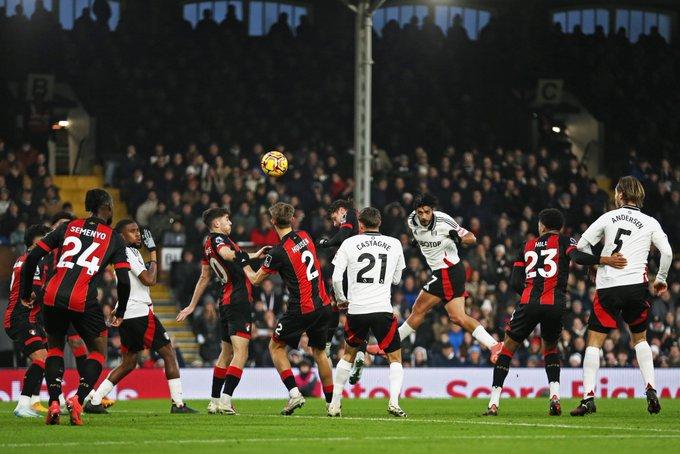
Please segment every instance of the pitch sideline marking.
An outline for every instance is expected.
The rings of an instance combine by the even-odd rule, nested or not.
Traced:
[[[165,440],[110,440],[74,442],[26,443],[1,443],[0,447],[7,448],[17,448],[55,446],[102,446],[131,445],[184,444],[194,444],[249,443],[294,442],[351,441],[361,440],[366,441],[397,441],[422,440],[422,436],[380,436],[376,437],[333,437],[277,438],[249,438],[209,439],[203,440],[199,439]],[[570,435],[439,435],[437,436],[427,436],[428,439],[448,440],[450,439],[491,440],[495,439],[526,440],[560,439],[575,439]],[[680,438],[680,435],[645,435],[622,434],[618,435],[580,435],[575,438],[609,439],[636,438],[664,438],[673,439]]]

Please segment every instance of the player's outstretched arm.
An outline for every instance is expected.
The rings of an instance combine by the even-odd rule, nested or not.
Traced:
[[[521,295],[524,291],[526,279],[525,266],[524,261],[520,260],[514,263],[513,268],[511,273],[509,285],[517,294]]]
[[[49,252],[41,247],[35,247],[28,255],[24,264],[21,275],[20,290],[21,301],[24,306],[31,307],[33,306],[33,302],[31,296],[33,289],[33,279],[40,260]]]
[[[598,256],[582,251],[573,248],[569,253],[569,256],[571,260],[580,265],[590,266],[595,265],[601,265],[610,266],[617,269],[622,269],[627,265],[627,261],[624,256],[619,253],[616,253],[611,256]]]
[[[317,245],[320,247],[327,248],[340,246],[346,239],[352,236],[353,231],[351,225],[342,225],[339,229],[334,236],[329,239],[322,239],[317,242]]]
[[[256,273],[249,264],[248,264],[242,268],[243,270],[247,278],[248,278],[252,285],[258,286],[262,284],[266,279],[270,273],[265,272],[261,267]]]
[[[661,255],[659,265],[659,267],[653,287],[656,294],[663,294],[667,289],[667,285],[666,281],[672,260],[673,256],[672,248],[671,247],[666,234],[662,230],[659,224],[652,234],[652,242],[659,251]]]
[[[115,320],[112,326],[120,326],[124,316],[126,309],[130,293],[130,286],[129,273],[128,275],[129,268],[116,268],[117,290],[118,302],[115,315]]]
[[[150,287],[156,285],[157,281],[157,270],[158,272],[156,245],[150,230],[145,228],[142,233],[142,242],[149,252],[150,257],[148,269],[141,270],[139,274],[136,273],[143,285]],[[128,261],[132,264],[132,259]]]
[[[211,270],[209,265],[203,264],[201,268],[201,274],[197,282],[190,304],[179,313],[176,319],[178,321],[183,321],[194,311],[199,301],[209,284],[211,276]]]

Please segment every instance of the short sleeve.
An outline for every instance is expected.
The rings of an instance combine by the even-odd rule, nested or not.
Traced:
[[[400,248],[399,251],[398,256],[396,269],[398,270],[402,270],[406,268],[405,260],[403,252],[403,249],[401,249],[401,245],[399,242],[398,247]]]
[[[568,256],[573,251],[577,249],[577,242],[574,238],[570,237],[564,237],[563,244],[563,249],[564,255]]]
[[[439,212],[435,212],[436,220],[436,224],[435,229],[438,234],[442,235],[447,236],[451,230],[455,230],[461,238],[469,232],[459,225],[453,218],[446,214]]]
[[[263,264],[260,268],[265,272],[270,274],[277,273],[280,269],[283,262],[281,256],[281,252],[279,248],[274,248],[266,255]]]
[[[220,250],[226,247],[230,249],[231,249],[231,247],[229,243],[223,236],[217,235],[211,238],[211,245],[215,252],[219,254]]]
[[[115,269],[130,269],[130,265],[127,259],[126,248],[123,240],[120,234],[114,232],[114,236],[112,239],[114,243],[114,250],[112,255],[111,262]]]
[[[334,259],[333,257],[332,263],[336,269],[340,269],[344,271],[348,265],[348,256],[345,248],[343,243],[336,253]]]
[[[602,238],[604,234],[604,222],[603,220],[605,215],[603,215],[587,228],[587,230],[583,233],[582,238],[586,241],[592,246],[594,246],[599,243]]]
[[[37,246],[46,251],[49,252],[61,246],[64,242],[65,234],[68,223],[64,223],[56,229],[49,233],[39,241],[38,240]]]
[[[142,264],[132,248],[126,247],[126,252],[127,260],[130,266],[132,272],[135,276],[139,276],[142,272],[146,271],[146,268],[143,263]]]

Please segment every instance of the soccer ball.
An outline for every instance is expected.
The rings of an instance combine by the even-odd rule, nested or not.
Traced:
[[[285,155],[278,151],[270,151],[262,156],[261,161],[261,166],[262,170],[266,175],[274,177],[279,177],[285,174],[288,169],[288,162]]]

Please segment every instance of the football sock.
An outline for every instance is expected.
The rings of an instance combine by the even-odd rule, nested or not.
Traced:
[[[650,345],[645,340],[635,345],[636,358],[646,386],[656,389],[654,372],[653,355]]]
[[[399,398],[402,389],[404,373],[402,364],[399,362],[391,362],[389,370],[389,382],[390,384],[389,389],[390,393],[389,402],[392,405],[398,406]]]
[[[168,379],[168,384],[172,401],[175,405],[179,406],[183,406],[182,387],[180,378]]]
[[[472,335],[476,340],[489,349],[498,343],[485,329],[482,325],[479,325],[473,330]]]
[[[327,385],[323,385],[323,391],[326,403],[331,403],[333,396],[334,388],[334,384],[331,384]]]
[[[334,380],[332,403],[337,404],[342,397],[342,393],[351,373],[352,365],[351,363],[341,358],[336,365],[336,372]]]
[[[355,365],[358,360],[364,361],[365,357],[365,355],[364,351],[358,351],[354,361]],[[363,347],[365,350],[366,345],[365,343]]]
[[[40,389],[39,388],[44,376],[45,364],[42,360],[34,360],[27,370],[24,377],[24,382],[22,392],[21,394],[28,397],[30,402],[30,397],[35,394],[36,388]]]
[[[559,400],[559,391],[560,369],[560,360],[556,349],[550,351],[546,351],[544,357],[545,367],[546,373],[550,387],[550,397],[556,396]]]
[[[403,340],[416,331],[405,321],[399,328],[398,331],[399,331],[400,339]]]
[[[502,387],[498,387],[494,386],[495,387],[492,387],[490,400],[487,408],[491,408],[492,405],[496,405],[497,409],[499,406],[501,393],[502,391]]]
[[[296,397],[300,395],[300,391],[297,387],[294,376],[291,369],[287,369],[281,372],[280,371],[280,376],[284,384],[288,390],[290,397]]]
[[[238,385],[240,381],[243,371],[239,368],[235,366],[228,366],[227,370],[223,393],[229,396],[233,396],[234,390]]]
[[[556,399],[560,399],[560,385],[559,381],[555,382],[551,382],[549,383],[550,391],[550,396],[551,400],[554,396]]]
[[[102,399],[110,393],[114,386],[114,384],[107,378],[101,383],[97,389],[92,395],[90,402],[93,405],[97,405],[101,404]]]
[[[64,370],[64,365],[63,350],[56,348],[49,348],[45,364],[45,379],[47,384],[49,395],[49,403],[55,402],[61,402],[60,398],[62,391],[61,386]]]
[[[83,366],[83,374],[80,379],[80,384],[77,392],[79,403],[84,403],[85,399],[91,391],[94,385],[98,380],[103,368],[104,356],[98,352],[91,352],[88,357]]]
[[[213,373],[212,390],[211,397],[217,399],[220,397],[220,393],[224,385],[227,373],[227,368],[222,368],[215,365]]]
[[[40,402],[40,398],[39,394],[35,394],[30,397],[30,405],[33,405]]]
[[[598,371],[600,362],[599,359],[600,349],[592,346],[588,346],[585,351],[583,363],[583,381],[584,393],[583,398],[586,399],[590,397],[594,397],[596,375]]]
[[[20,394],[17,404],[17,408],[29,408],[31,404],[31,400],[30,397],[22,394],[21,396]]]

